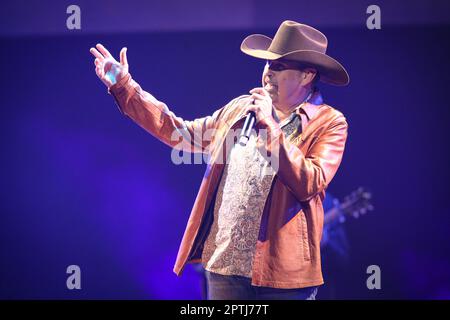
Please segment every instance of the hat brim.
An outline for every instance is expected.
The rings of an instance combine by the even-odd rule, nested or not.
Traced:
[[[337,86],[347,86],[350,80],[346,69],[337,61],[331,57],[321,52],[309,50],[298,50],[283,54],[274,53],[268,50],[273,39],[261,34],[253,34],[244,39],[241,45],[241,51],[250,56],[267,60],[272,60],[285,59],[302,62],[307,66],[317,69],[320,75],[320,81]]]

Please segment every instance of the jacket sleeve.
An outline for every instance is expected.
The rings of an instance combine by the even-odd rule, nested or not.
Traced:
[[[212,133],[207,130],[214,130],[217,126],[224,111],[226,106],[216,111],[212,115],[190,121],[185,120],[177,116],[168,108],[166,104],[158,100],[151,94],[143,90],[137,82],[133,80],[129,73],[124,78],[109,88],[108,92],[113,96],[121,113],[130,118],[141,127],[161,141],[171,147],[188,152],[205,153],[209,153],[210,139]]]
[[[288,141],[288,140],[279,128],[272,130],[275,133],[276,137],[270,145],[269,150],[272,153],[278,154],[278,168],[277,173],[280,179],[295,196],[300,201],[307,201],[319,193],[325,190],[335,175],[342,159],[347,136],[348,125],[344,116],[340,112],[337,117],[331,121],[329,125],[316,139],[305,154],[295,145]]]

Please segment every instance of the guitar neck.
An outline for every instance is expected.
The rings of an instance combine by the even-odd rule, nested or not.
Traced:
[[[364,214],[368,211],[373,210],[373,207],[369,200],[371,199],[371,193],[367,191],[360,187],[344,199],[346,200],[341,203],[337,203],[337,205],[332,208],[324,213],[324,225],[330,224],[341,217],[349,215],[353,216],[354,218],[358,218],[359,214]]]

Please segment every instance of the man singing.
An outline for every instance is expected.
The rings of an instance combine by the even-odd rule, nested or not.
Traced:
[[[347,122],[342,113],[324,103],[317,86],[319,81],[333,85],[343,86],[349,84],[349,76],[341,64],[326,54],[327,39],[323,33],[309,26],[292,21],[283,21],[273,38],[258,34],[248,36],[241,44],[241,50],[246,54],[266,61],[262,76],[262,87],[251,89],[248,95],[239,96],[209,116],[189,121],[176,116],[166,105],[141,88],[130,76],[125,47],[120,51],[120,63],[100,44],[90,50],[95,57],[96,74],[108,88],[122,112],[158,139],[174,148],[207,154],[210,160],[187,224],[173,271],[179,276],[187,263],[201,262],[206,272],[208,299],[314,299],[319,285],[323,284],[320,254],[320,242],[322,234],[324,213],[322,204],[326,190],[341,163],[347,136]],[[236,132],[240,132],[250,115],[254,115],[256,124],[250,135],[243,139],[243,145],[235,143]]]

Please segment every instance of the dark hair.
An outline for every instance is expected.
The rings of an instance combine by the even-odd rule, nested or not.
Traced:
[[[316,74],[312,82],[313,87],[314,86],[318,86],[317,85],[320,80],[320,74],[316,69]]]

